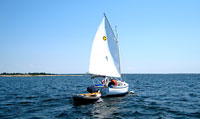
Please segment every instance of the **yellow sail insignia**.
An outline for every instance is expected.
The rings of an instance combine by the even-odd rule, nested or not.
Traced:
[[[106,41],[107,37],[106,39],[106,36],[103,36],[103,40]]]

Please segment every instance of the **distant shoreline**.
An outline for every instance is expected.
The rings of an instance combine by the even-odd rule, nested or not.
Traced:
[[[64,75],[60,74],[54,74],[56,75],[53,74],[51,75],[0,75],[0,77],[41,77],[54,76],[86,76],[88,75],[80,74],[62,74]]]
[[[88,74],[57,74],[51,73],[39,72],[35,72],[29,73],[31,72],[27,73],[15,73],[17,72],[12,73],[2,72],[4,73],[0,73],[0,77],[39,77],[54,76],[85,76]]]
[[[16,74],[12,73],[10,74],[0,74],[0,77],[41,77],[56,76],[89,76],[89,74],[33,74],[35,73],[29,74],[22,74],[24,73],[18,74],[20,73]],[[185,75],[183,74],[188,75],[192,74],[196,75],[200,75],[200,73],[131,73],[133,74],[128,73],[125,73],[121,75],[177,75],[181,74],[179,75]]]

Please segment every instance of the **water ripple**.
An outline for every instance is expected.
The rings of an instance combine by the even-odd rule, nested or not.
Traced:
[[[15,119],[22,118],[30,119],[53,118],[78,118],[82,119],[83,118],[87,119],[94,118],[99,119],[106,118],[125,119],[123,118],[134,119],[132,118],[140,119],[149,118],[158,119],[173,118],[196,119],[200,118],[200,75],[194,74],[182,74],[150,75],[152,74],[144,75],[143,74],[137,75],[127,75],[123,75],[124,79],[128,82],[130,86],[130,90],[134,90],[138,95],[127,95],[123,97],[113,97],[103,98],[103,101],[98,102],[85,105],[74,105],[73,100],[71,95],[78,93],[86,93],[86,87],[93,84],[92,83],[87,76],[78,77],[74,76],[66,77],[65,76],[55,77],[0,77],[0,118],[3,119],[11,118]]]

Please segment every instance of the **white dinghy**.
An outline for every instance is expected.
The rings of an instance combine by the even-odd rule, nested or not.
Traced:
[[[104,17],[97,31],[95,38],[94,37],[91,53],[90,59],[89,74],[91,74],[93,82],[96,78],[98,80],[97,76],[98,77],[102,77],[104,78],[102,82],[99,82],[102,84],[95,84],[91,87],[88,87],[88,91],[91,92],[95,92],[98,90],[100,90],[102,96],[115,96],[124,95],[128,93],[128,87],[129,89],[128,83],[122,80],[121,74],[120,63],[120,58],[118,44],[117,32],[116,35],[115,35],[107,18],[105,14],[104,13]]]

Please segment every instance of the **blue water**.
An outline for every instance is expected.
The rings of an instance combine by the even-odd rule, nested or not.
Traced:
[[[27,119],[40,119],[61,118],[65,119],[72,118],[112,118],[119,119],[123,118],[138,119],[145,119],[143,118],[152,119],[200,119],[200,74],[132,74],[127,75],[123,75],[124,80],[130,84],[130,90],[134,90],[138,96],[130,94],[122,97],[115,97],[103,98],[103,102],[98,102],[85,105],[74,105],[71,95],[73,94],[86,92],[86,87],[92,84],[88,76],[72,76],[42,77],[0,77],[0,118],[5,119],[9,118],[16,119],[26,118]]]

